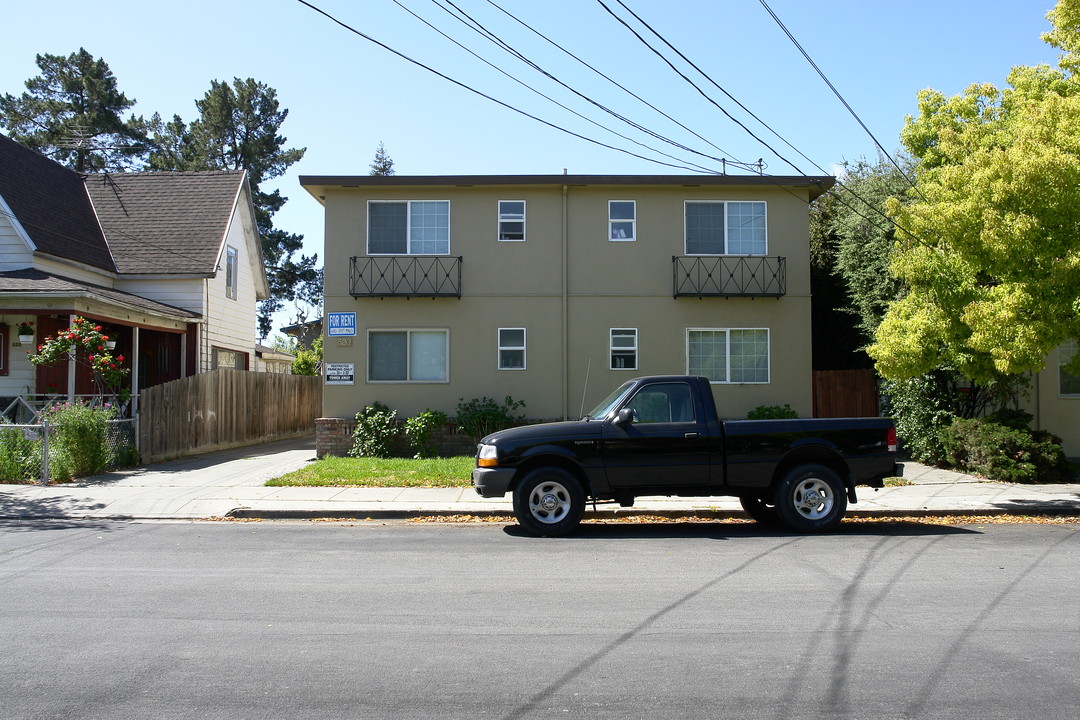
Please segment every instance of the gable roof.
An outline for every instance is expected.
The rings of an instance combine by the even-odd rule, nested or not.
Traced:
[[[246,178],[244,171],[214,171],[210,172],[142,172],[89,175],[85,182],[102,229],[112,250],[117,272],[129,274],[148,273],[212,274],[215,270],[220,249]]]
[[[115,269],[112,256],[96,218],[81,175],[0,134],[0,194],[38,251],[111,271]]]

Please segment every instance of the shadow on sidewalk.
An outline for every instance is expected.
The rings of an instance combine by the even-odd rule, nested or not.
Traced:
[[[84,512],[99,510],[105,507],[104,503],[74,501],[69,498],[47,497],[43,498],[25,497],[0,488],[0,522],[3,526],[25,530],[47,528],[56,529],[62,527],[111,527],[112,523],[96,520],[89,520],[72,516],[71,511]]]

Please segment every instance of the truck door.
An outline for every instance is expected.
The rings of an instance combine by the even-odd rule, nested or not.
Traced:
[[[708,485],[710,469],[710,440],[702,409],[696,401],[691,386],[684,382],[660,382],[641,386],[624,406],[633,412],[633,421],[621,427],[611,418],[605,421],[602,440],[602,455],[609,484],[612,488],[651,486],[662,487]]]

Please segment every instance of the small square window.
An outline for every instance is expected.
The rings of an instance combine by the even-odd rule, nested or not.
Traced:
[[[498,333],[498,354],[500,370],[526,370],[526,328],[499,328]]]
[[[614,241],[636,241],[636,201],[609,201],[609,240]]]
[[[498,240],[506,242],[521,242],[525,240],[525,201],[499,201],[498,234]]]
[[[610,330],[610,340],[609,344],[610,354],[610,370],[636,370],[638,366],[637,359],[637,328],[615,328]]]

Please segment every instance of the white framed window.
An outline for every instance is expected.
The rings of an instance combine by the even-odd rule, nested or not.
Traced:
[[[247,370],[248,354],[217,347],[212,347],[212,369],[225,368],[230,368],[240,370]]]
[[[611,241],[636,241],[636,201],[613,200],[608,202],[609,208],[609,231],[608,236]]]
[[[236,248],[227,245],[226,252],[226,296],[231,299],[237,299],[238,256]]]
[[[713,383],[770,383],[770,330],[758,328],[730,328],[724,329],[702,328],[688,328],[686,338],[687,374],[705,376]]]
[[[1080,349],[1080,344],[1076,339],[1071,339],[1062,344],[1059,348],[1059,394],[1063,397],[1080,397],[1080,376],[1074,375],[1065,370],[1064,366],[1069,363]]]
[[[498,205],[498,240],[502,242],[525,242],[526,215],[525,214],[526,204],[524,200],[516,201],[507,201],[499,200]]]
[[[526,328],[498,328],[498,369],[503,370],[526,370]]]
[[[449,331],[444,329],[396,329],[392,330],[368,330],[368,382],[421,383],[444,383],[449,381],[448,360]]]
[[[687,255],[764,255],[767,251],[766,203],[762,201],[685,201],[685,251]]]
[[[610,370],[637,370],[638,366],[637,328],[612,328],[609,332],[609,346]]]
[[[369,255],[448,255],[450,250],[449,222],[450,204],[448,200],[387,201],[370,200],[368,204],[367,251]]]

